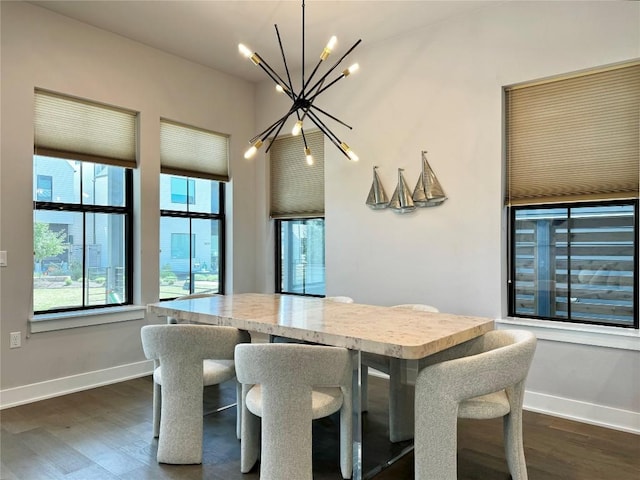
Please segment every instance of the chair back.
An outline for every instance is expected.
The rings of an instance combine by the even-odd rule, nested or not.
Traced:
[[[349,351],[345,348],[314,345],[288,344],[245,344],[236,346],[235,355],[236,370],[238,381],[244,384],[279,384],[318,386],[348,386],[351,381],[351,364]]]
[[[209,359],[234,360],[234,349],[237,344],[251,341],[248,333],[231,327],[185,324],[165,325],[152,325],[142,326],[141,335],[144,353],[148,359],[160,359],[162,364],[165,364],[164,358],[173,359],[187,358],[191,359],[196,358],[200,360]]]

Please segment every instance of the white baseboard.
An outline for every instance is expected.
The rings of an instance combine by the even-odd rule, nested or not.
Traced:
[[[76,392],[152,374],[154,361],[147,360],[139,362],[80,374],[2,390],[0,392],[0,410],[3,409]]]
[[[524,409],[530,411],[559,417],[636,434],[640,434],[640,412],[619,409],[611,407],[541,393],[525,391]]]
[[[640,412],[629,411],[585,402],[536,392],[526,391],[523,407],[525,410],[585,423],[636,434],[640,434]],[[377,377],[389,379],[388,375],[371,368],[369,374]]]

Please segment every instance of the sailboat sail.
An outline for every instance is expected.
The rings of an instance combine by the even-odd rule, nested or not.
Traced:
[[[398,184],[389,203],[389,208],[390,208],[397,213],[408,213],[414,211],[416,208],[412,199],[410,190],[409,189],[402,173],[404,169],[398,168]]]
[[[428,207],[437,206],[443,203],[447,199],[439,182],[429,164],[426,157],[426,151],[422,151],[422,171],[415,188],[412,197],[414,204],[420,207]]]
[[[375,165],[373,168],[373,182],[366,201],[366,205],[373,209],[382,209],[387,208],[388,204],[388,199],[384,189],[378,175],[376,170],[377,168]]]

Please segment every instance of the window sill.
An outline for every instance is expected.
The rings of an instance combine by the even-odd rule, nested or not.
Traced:
[[[100,309],[48,314],[38,314],[29,319],[30,333],[37,333],[97,325],[145,319],[146,306],[132,305],[130,306],[112,307]]]
[[[522,328],[532,331],[539,339],[553,341],[605,347],[626,350],[640,351],[640,330],[636,329],[558,322],[520,318],[496,319],[497,328]]]

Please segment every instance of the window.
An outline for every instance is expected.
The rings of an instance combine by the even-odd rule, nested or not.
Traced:
[[[279,247],[279,260],[278,264],[279,270],[279,283],[277,291],[283,293],[310,295],[325,295],[325,251],[324,218],[317,219],[283,220],[276,220],[277,229],[276,242]]]
[[[279,137],[271,146],[270,160],[271,172],[271,217],[276,221],[276,252],[275,256],[276,292],[283,293],[325,296],[325,238],[324,209],[324,146],[322,132],[316,131],[305,134],[307,144],[313,155],[314,161],[312,165],[308,164],[305,157],[304,139],[300,136],[292,137]]]
[[[188,204],[192,205],[195,204],[195,180],[178,177],[171,177],[171,202],[179,204]]]
[[[162,119],[161,124],[160,231],[160,281],[159,296],[161,300],[174,298],[193,293],[224,293],[224,205],[225,183],[228,179],[228,138],[220,134]]]
[[[35,172],[53,173],[61,195],[51,202],[38,201],[38,190],[34,188],[34,313],[43,313],[131,303],[131,262],[130,239],[132,212],[131,170],[115,166],[106,166],[99,175],[95,171],[102,166],[93,163],[47,157],[35,156],[34,161]]]
[[[638,212],[640,153],[640,63],[634,62],[551,80],[510,87],[505,90],[507,155],[507,187],[506,202],[509,213],[509,315],[513,316],[625,327],[638,328]]]
[[[511,315],[588,323],[598,323],[631,327],[637,326],[636,282],[638,267],[636,242],[637,236],[637,202],[616,201],[599,203],[516,207],[512,209],[514,230],[512,249],[514,253],[512,284]]]
[[[34,155],[33,160],[34,262],[33,308],[35,313],[52,313],[132,303],[132,236],[133,214],[132,169],[135,165],[135,133],[136,113],[40,90],[35,91]]]
[[[52,176],[48,175],[37,175],[36,194],[36,200],[41,201],[52,201]]]

